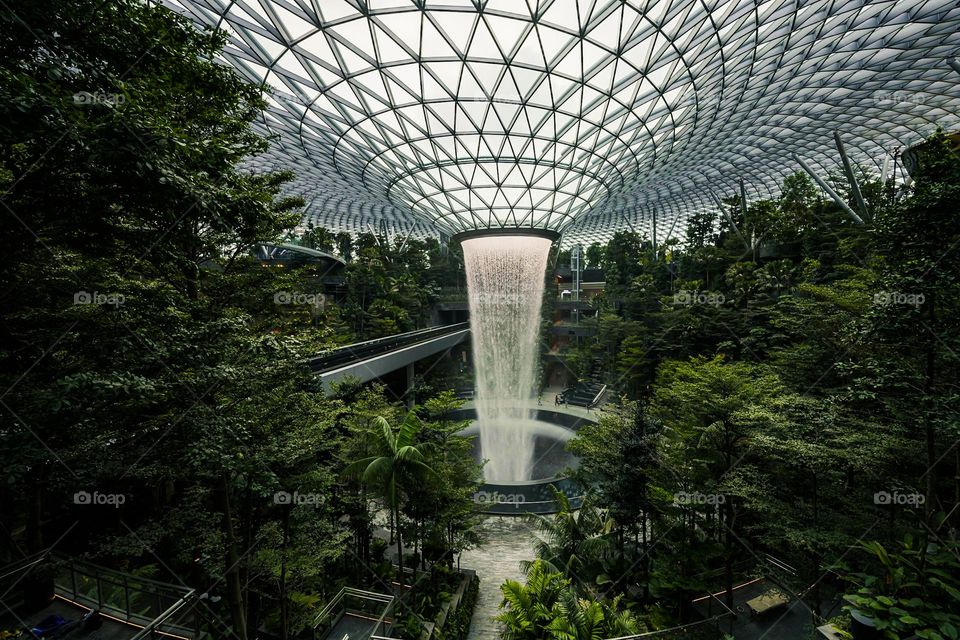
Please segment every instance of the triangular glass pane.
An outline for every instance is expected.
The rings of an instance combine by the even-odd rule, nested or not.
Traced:
[[[442,30],[452,41],[461,54],[466,54],[470,38],[470,34],[479,16],[473,14],[448,11],[433,11],[428,13],[428,18],[436,23]]]
[[[390,35],[378,27],[374,27],[374,36],[377,48],[376,51],[378,59],[381,63],[388,63],[409,60],[411,57]]]
[[[485,14],[484,19],[487,23],[504,56],[509,57],[512,53],[524,31],[530,27],[529,23],[523,20],[502,17],[495,15]]]

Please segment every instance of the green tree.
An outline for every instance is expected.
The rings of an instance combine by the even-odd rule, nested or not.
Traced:
[[[781,393],[782,386],[775,376],[744,362],[725,362],[721,356],[710,359],[699,357],[686,362],[665,362],[659,369],[656,389],[651,407],[652,414],[662,422],[664,429],[664,440],[661,451],[668,463],[674,486],[681,492],[719,496],[714,502],[718,508],[717,539],[723,541],[725,552],[725,577],[728,606],[732,605],[734,547],[738,546],[733,497],[724,494],[726,477],[739,462],[745,452],[750,431],[742,412]]]
[[[605,582],[615,588],[621,583],[632,579],[633,570],[638,569],[645,574],[649,569],[650,550],[649,545],[649,517],[654,508],[651,483],[657,467],[657,441],[660,429],[636,403],[624,401],[616,412],[605,411],[596,423],[586,424],[579,429],[575,438],[568,445],[568,449],[578,457],[580,463],[574,475],[582,484],[595,492],[596,503],[606,506],[614,529],[612,533],[619,563],[606,570]],[[639,538],[633,554],[629,550],[628,540]],[[644,574],[639,582],[645,585],[650,577]]]
[[[585,254],[587,265],[590,268],[601,268],[605,254],[605,247],[601,244],[597,242],[592,242],[587,248]]]
[[[230,287],[254,242],[277,239],[299,219],[300,200],[278,197],[288,173],[253,173],[241,164],[268,146],[249,126],[265,105],[259,89],[215,61],[227,36],[198,30],[187,20],[158,5],[125,0],[114,2],[44,0],[18,3],[0,14],[0,111],[0,184],[6,209],[18,222],[0,231],[9,259],[1,274],[5,308],[0,335],[3,362],[5,439],[10,459],[25,460],[8,477],[8,488],[27,498],[16,505],[32,550],[43,548],[43,505],[65,506],[64,494],[82,487],[108,487],[157,508],[132,510],[127,521],[137,539],[161,545],[183,574],[200,587],[213,575],[223,576],[232,625],[231,636],[248,637],[241,547],[252,540],[252,484],[269,476],[257,463],[273,442],[255,443],[251,420],[266,408],[283,409],[274,419],[290,418],[289,407],[249,398],[269,385],[299,392],[302,379],[290,346],[281,337],[256,335],[252,318],[220,294]],[[152,553],[152,546],[115,544],[103,552],[128,562]],[[100,539],[85,541],[93,547],[127,531],[116,521],[99,523]],[[187,562],[198,544],[204,545],[201,563]],[[157,527],[166,510],[171,526]],[[97,304],[96,291],[110,304]]]
[[[875,247],[880,257],[879,277],[868,317],[872,358],[865,363],[869,368],[862,384],[869,392],[883,396],[891,412],[916,426],[915,437],[922,443],[925,459],[924,481],[928,514],[951,509],[941,499],[939,484],[943,466],[942,452],[960,437],[957,419],[960,409],[953,383],[960,364],[960,336],[956,329],[956,319],[960,311],[960,261],[951,258],[951,253],[960,239],[960,224],[955,213],[960,205],[960,161],[943,132],[939,132],[913,151],[916,163],[912,192],[890,210],[879,212],[875,219],[876,231]],[[951,493],[955,502],[960,481],[954,480]],[[960,521],[954,514],[954,524]]]
[[[375,488],[392,514],[396,529],[396,536],[398,551],[399,579],[402,586],[404,579],[403,538],[400,516],[406,493],[417,484],[436,477],[436,472],[426,464],[425,446],[416,444],[417,437],[423,426],[420,420],[413,412],[409,412],[396,432],[384,417],[378,416],[373,419],[374,427],[371,432],[374,454],[349,464],[344,471],[345,476],[357,476],[367,485]]]
[[[315,249],[328,252],[333,251],[335,239],[334,236],[329,230],[322,226],[318,227],[310,222],[306,231],[297,241],[304,246]]]
[[[606,511],[595,506],[589,498],[585,498],[579,509],[573,509],[566,495],[552,487],[554,497],[561,509],[551,516],[531,515],[530,519],[541,536],[535,540],[534,547],[538,561],[543,563],[549,570],[558,572],[565,577],[578,579],[580,585],[592,594],[596,593],[596,578],[602,573],[604,560],[612,545],[611,534],[614,524]],[[521,567],[529,571],[533,564],[523,560]]]
[[[337,232],[334,237],[336,245],[337,251],[342,258],[347,262],[351,261],[353,257],[353,239],[351,234],[346,232]]]

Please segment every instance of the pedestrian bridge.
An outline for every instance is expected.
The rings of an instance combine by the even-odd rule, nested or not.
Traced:
[[[422,359],[447,350],[466,340],[469,334],[469,322],[413,331],[344,346],[318,355],[309,361],[310,368],[320,379],[325,390],[330,391],[331,384],[353,377],[361,382],[367,382],[403,368],[408,368],[408,376],[412,384],[413,364]]]

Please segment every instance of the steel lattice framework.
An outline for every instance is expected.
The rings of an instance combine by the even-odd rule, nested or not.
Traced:
[[[307,218],[328,227],[359,231],[386,224],[391,231],[421,235],[500,227],[534,227],[565,231],[566,239],[599,240],[621,227],[647,232],[656,215],[662,234],[693,211],[714,206],[711,194],[730,195],[743,178],[749,198],[775,196],[782,178],[798,169],[793,153],[824,174],[838,167],[832,133],[840,131],[853,161],[878,169],[885,154],[930,135],[937,125],[955,129],[960,119],[960,75],[946,62],[960,50],[960,1],[932,0],[413,0],[162,0],[167,6],[231,35],[223,59],[248,78],[273,90],[259,127],[276,139],[269,153],[254,162],[270,168],[289,167],[298,173],[291,190],[308,201]]]

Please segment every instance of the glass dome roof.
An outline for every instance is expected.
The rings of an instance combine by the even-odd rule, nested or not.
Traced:
[[[270,104],[258,126],[275,140],[268,153],[254,161],[265,168],[291,167],[298,174],[290,190],[306,199],[308,221],[354,232],[385,225],[390,231],[422,235],[504,227],[532,227],[564,231],[566,242],[599,240],[622,228],[648,232],[655,215],[661,239],[691,212],[713,206],[711,193],[727,195],[743,178],[749,199],[775,195],[782,177],[797,170],[794,152],[824,174],[839,167],[832,132],[840,131],[852,160],[878,168],[886,153],[921,140],[939,125],[955,129],[960,113],[960,75],[946,62],[960,50],[960,5],[943,0],[797,0],[638,0],[163,0],[165,5],[231,35],[223,58],[248,78],[272,88]]]

